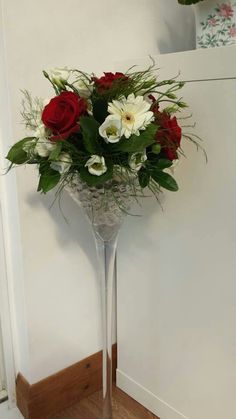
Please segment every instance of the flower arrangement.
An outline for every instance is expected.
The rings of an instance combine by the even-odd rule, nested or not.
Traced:
[[[181,143],[182,136],[195,140],[183,132],[174,114],[187,106],[182,100],[177,98],[176,91],[182,88],[184,83],[175,79],[158,81],[154,73],[154,64],[145,71],[133,71],[133,67],[125,73],[118,72],[114,73],[106,72],[101,78],[87,74],[76,69],[59,68],[42,72],[55,91],[55,96],[46,102],[39,98],[33,99],[27,91],[24,92],[23,108],[22,115],[26,126],[31,132],[30,136],[22,139],[11,147],[7,157],[11,165],[36,164],[39,172],[38,192],[46,193],[58,185],[60,192],[76,175],[90,187],[96,187],[117,176],[124,178],[133,185],[134,194],[138,195],[147,186],[155,195],[163,188],[177,192],[178,186],[174,178],[167,171],[182,154]]]

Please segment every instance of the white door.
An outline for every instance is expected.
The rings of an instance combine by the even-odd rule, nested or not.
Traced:
[[[181,70],[181,79],[190,81],[183,90],[184,99],[188,103],[197,123],[196,132],[204,139],[209,161],[206,165],[201,154],[196,152],[190,144],[183,146],[188,159],[183,159],[176,171],[176,175],[180,188],[178,194],[166,192],[163,202],[164,212],[160,210],[154,201],[144,200],[143,218],[129,217],[121,233],[119,246],[118,267],[118,384],[121,388],[146,406],[163,419],[231,419],[235,417],[236,359],[236,106],[236,47],[173,54],[157,57],[157,66],[161,68],[161,79],[175,75]],[[188,125],[188,121],[183,121],[183,125]]]

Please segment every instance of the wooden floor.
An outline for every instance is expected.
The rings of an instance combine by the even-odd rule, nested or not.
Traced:
[[[123,392],[114,386],[113,391],[113,418],[116,419],[160,419],[145,409],[145,408],[128,396]],[[102,419],[102,396],[101,392],[92,394],[89,398],[85,399],[53,417],[52,419]]]

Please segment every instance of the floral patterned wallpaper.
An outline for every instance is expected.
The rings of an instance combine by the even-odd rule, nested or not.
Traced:
[[[197,39],[198,47],[202,48],[215,47],[233,44],[236,43],[236,3],[232,3],[230,0],[226,3],[218,3],[200,24],[199,35],[198,33]]]

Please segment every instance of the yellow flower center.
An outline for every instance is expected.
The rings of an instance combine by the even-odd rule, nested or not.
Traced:
[[[141,155],[137,155],[135,158],[135,164],[137,165],[141,163],[142,161],[141,157],[143,157]]]
[[[94,163],[92,166],[93,169],[98,170],[102,170],[103,168],[103,167],[102,163]]]
[[[133,116],[131,113],[127,112],[122,116],[122,119],[125,123],[132,124],[135,122],[134,114]]]
[[[108,136],[116,136],[117,134],[117,127],[115,126],[109,126],[106,130],[107,137]]]

